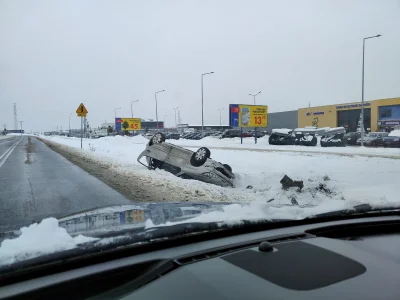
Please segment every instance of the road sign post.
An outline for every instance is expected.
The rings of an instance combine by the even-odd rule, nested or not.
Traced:
[[[77,109],[76,112],[78,117],[81,117],[81,150],[82,148],[83,132],[83,120],[86,116],[88,112],[83,103],[81,103]]]
[[[81,117],[81,150],[82,148],[83,134],[83,118],[85,117]]]

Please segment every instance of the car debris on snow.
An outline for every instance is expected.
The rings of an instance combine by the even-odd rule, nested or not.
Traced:
[[[290,178],[286,175],[281,179],[280,183],[281,183],[283,188],[287,190],[288,188],[293,187],[298,187],[300,192],[304,186],[303,181],[295,181]]]

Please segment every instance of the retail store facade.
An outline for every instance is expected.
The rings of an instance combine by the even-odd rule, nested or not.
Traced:
[[[298,127],[313,126],[320,127],[345,127],[348,132],[353,132],[357,130],[358,123],[360,119],[362,105],[360,101],[353,103],[349,103],[323,106],[302,108],[298,109]],[[365,130],[373,132],[379,131],[384,132],[390,132],[396,126],[400,125],[400,98],[391,98],[389,99],[383,99],[368,101],[364,101],[364,126]]]

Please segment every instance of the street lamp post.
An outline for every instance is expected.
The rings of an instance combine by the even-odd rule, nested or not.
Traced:
[[[20,121],[21,131],[21,137],[22,135],[22,123],[25,121]]]
[[[164,116],[164,129],[165,127],[166,118],[167,114],[166,113]]]
[[[202,108],[202,135],[204,138],[204,110],[203,106],[204,108],[203,93],[203,76],[210,74],[212,74],[215,72],[209,72],[207,73],[203,73],[201,76],[201,92]]]
[[[133,112],[132,103],[138,102],[140,100],[134,100],[136,101],[131,101],[131,113],[133,119]]]
[[[254,105],[256,104],[256,99],[255,99],[257,95],[258,95],[262,92],[261,91],[256,94],[248,94],[253,97]],[[255,126],[254,130],[255,140],[256,145],[257,143],[257,129]]]
[[[176,115],[178,108],[178,107],[174,108],[173,108],[175,112],[175,128],[177,128],[177,122]]]
[[[248,94],[253,97],[254,103],[255,106],[256,102],[255,97],[261,93],[261,91],[256,94]]]
[[[115,120],[116,118],[116,113],[117,109],[121,109],[121,107],[116,108],[114,109],[115,113]]]
[[[377,35],[364,38],[363,39],[363,50],[362,69],[362,98],[361,117],[361,146],[364,146],[364,69],[365,51],[365,41],[368,39],[377,38],[381,36],[380,34]]]
[[[161,90],[156,92],[155,93],[156,109],[156,119],[157,125],[156,123],[157,130],[158,132],[158,110],[157,97],[157,93],[163,92],[166,90]]]
[[[220,127],[222,126],[221,113],[223,109],[224,111],[224,108],[220,108],[222,109],[216,109],[219,111],[220,115]],[[221,129],[222,128],[220,128],[220,129]]]

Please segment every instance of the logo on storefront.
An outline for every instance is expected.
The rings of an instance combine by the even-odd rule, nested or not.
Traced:
[[[314,113],[308,112],[306,114],[307,116],[316,115],[322,115],[325,113],[321,111],[316,111],[318,112],[312,112]]]
[[[341,105],[336,106],[336,109],[342,109],[353,108],[357,108],[362,107],[362,104],[360,103],[355,104]],[[364,102],[364,108],[365,106],[369,106],[372,104],[368,102],[366,102],[365,104]]]
[[[400,125],[400,121],[379,121],[378,120],[377,125],[381,126],[385,126]]]

